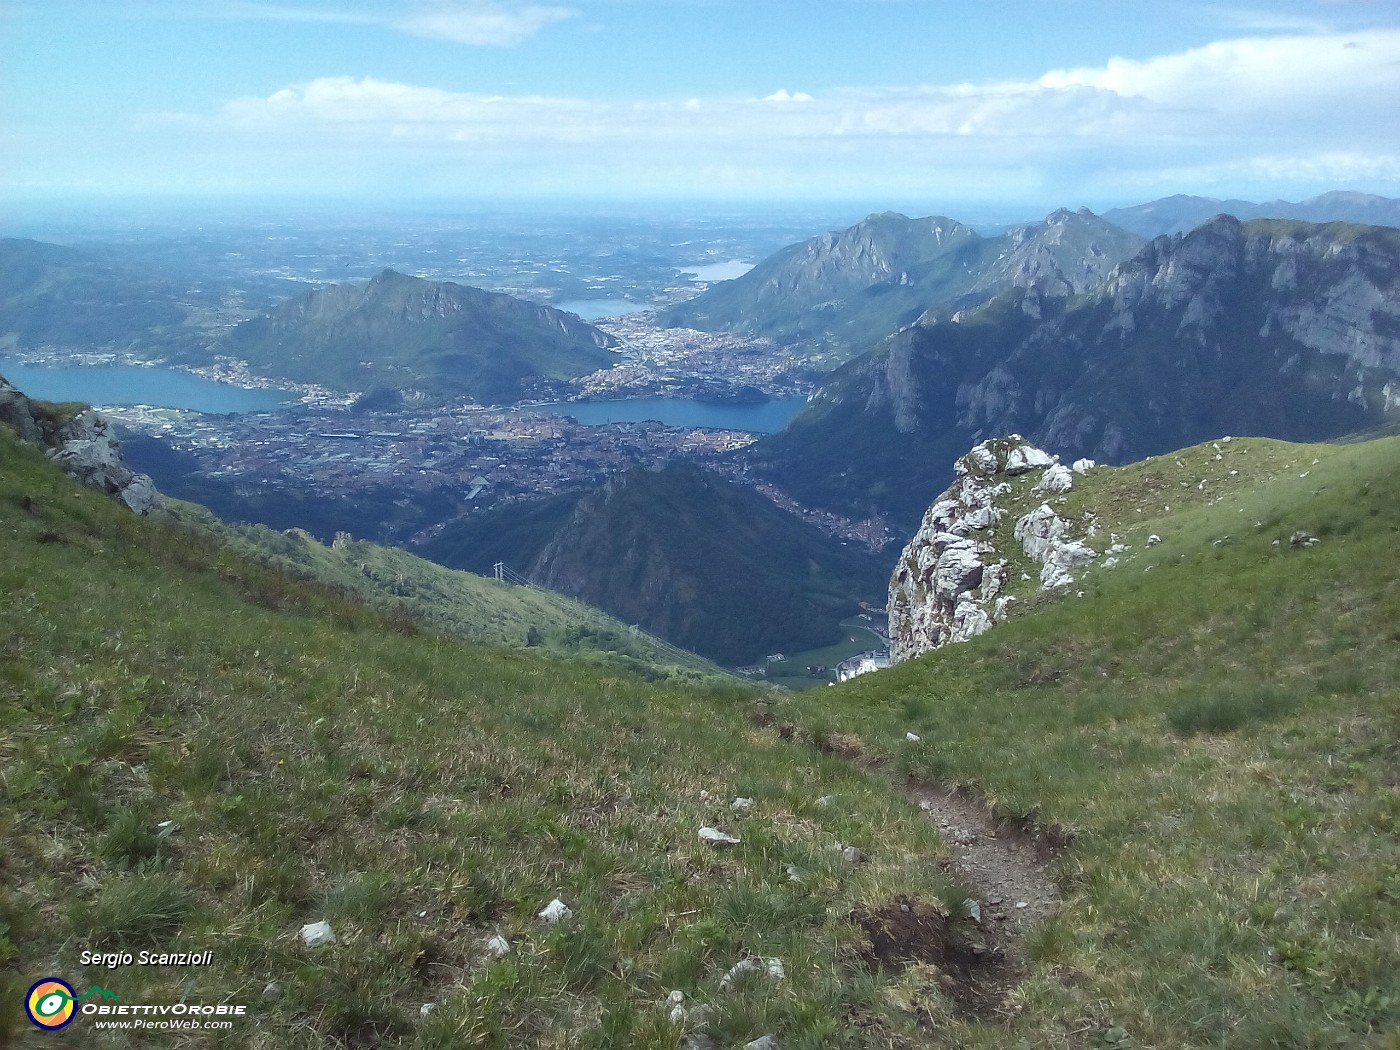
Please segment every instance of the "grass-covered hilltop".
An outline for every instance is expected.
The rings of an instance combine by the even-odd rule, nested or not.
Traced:
[[[0,1045],[127,1047],[746,1047],[1027,1047],[1395,1047],[1400,1044],[1400,590],[1400,440],[1313,447],[1235,438],[1219,462],[1211,444],[1077,479],[1063,513],[1094,512],[1131,554],[1032,602],[982,636],[835,688],[785,695],[720,684],[651,683],[621,667],[463,642],[372,590],[309,583],[212,526],[137,515],[69,479],[0,425],[0,833]],[[134,1003],[237,1003],[248,1010],[225,1031],[103,1031],[85,1014],[55,1037],[25,1019],[25,989],[48,975]],[[81,952],[213,952],[207,967],[81,967]],[[368,581],[407,572],[365,549],[346,563]],[[328,562],[336,552],[287,536],[285,558]],[[336,942],[309,948],[302,927],[325,921]],[[539,917],[557,898],[570,912],[555,923]],[[707,843],[702,827],[740,841]]]

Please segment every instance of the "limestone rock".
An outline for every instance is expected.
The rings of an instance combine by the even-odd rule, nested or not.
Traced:
[[[557,923],[571,916],[573,911],[558,898],[554,898],[537,916],[549,923]]]
[[[119,445],[108,422],[90,408],[64,421],[26,396],[0,376],[0,421],[15,428],[21,439],[45,449],[49,457],[79,482],[99,490],[124,504],[135,513],[146,514],[155,503],[157,492],[149,476],[135,474],[123,460]]]
[[[955,482],[928,508],[920,527],[903,552],[890,582],[889,607],[892,663],[903,661],[938,647],[980,636],[1006,617],[1012,596],[1002,594],[1007,582],[1007,559],[996,548],[996,526],[1010,511],[1004,504],[1014,485],[1007,479],[1040,472],[1029,491],[1060,494],[1073,488],[1074,472],[1093,468],[1093,462],[1081,459],[1072,470],[1018,435],[983,441],[958,460],[954,468]],[[1097,556],[1081,538],[1069,535],[1073,527],[1045,502],[1016,521],[1014,536],[1029,557],[1041,565],[1040,590],[1063,587],[1072,581],[1074,572]],[[1091,521],[1083,528],[1087,536],[1094,535],[1098,527]]]
[[[305,924],[301,930],[301,937],[305,945],[310,948],[315,948],[335,944],[337,939],[328,922],[322,921]]]
[[[737,837],[731,836],[714,828],[706,826],[699,829],[698,835],[701,840],[709,845],[718,847],[738,844],[742,841]]]
[[[1073,484],[1073,475],[1070,469],[1059,464],[1055,464],[1045,470],[1041,480],[1035,487],[1037,490],[1055,493],[1061,493],[1069,491]]]
[[[511,952],[511,946],[504,936],[497,934],[489,939],[486,946],[488,951],[495,957],[502,957]]]
[[[735,982],[749,974],[764,974],[775,981],[785,979],[785,968],[780,958],[769,958],[762,961],[751,958],[744,958],[737,963],[721,978],[720,985],[721,990],[729,990]]]

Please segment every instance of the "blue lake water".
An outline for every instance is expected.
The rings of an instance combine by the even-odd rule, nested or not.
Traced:
[[[264,389],[246,389],[168,368],[118,364],[104,365],[50,365],[26,364],[13,359],[0,357],[0,373],[24,394],[37,399],[53,401],[78,401],[101,405],[146,405],[155,407],[189,409],[207,413],[242,413],[274,410],[296,396],[288,391]]]
[[[592,300],[573,300],[555,304],[555,309],[575,314],[585,321],[593,321],[601,318],[625,315],[640,312],[649,308],[645,305],[621,299],[594,299]]]
[[[615,422],[657,421],[666,425],[738,430],[759,433],[777,433],[806,405],[806,398],[801,395],[775,398],[759,404],[727,404],[675,398],[645,398],[622,400],[571,402],[539,406],[559,414],[569,416],[586,425],[596,425]]]
[[[694,281],[712,283],[736,279],[753,269],[755,264],[750,262],[739,260],[732,260],[725,262],[701,265],[681,270],[681,273],[691,276]]]

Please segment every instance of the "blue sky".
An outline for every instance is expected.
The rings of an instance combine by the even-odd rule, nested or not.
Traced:
[[[1400,8],[1391,0],[1305,0],[1239,5],[1190,0],[562,0],[0,0],[0,191],[12,197],[265,195],[480,199],[513,198],[948,201],[1010,206],[1114,205],[1182,192],[1261,199],[1349,188],[1400,196]]]

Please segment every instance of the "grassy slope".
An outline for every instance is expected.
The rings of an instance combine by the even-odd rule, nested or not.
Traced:
[[[536,647],[548,654],[639,673],[652,678],[722,676],[722,670],[697,655],[682,661],[629,632],[624,624],[580,602],[541,588],[509,585],[466,572],[449,569],[397,549],[354,539],[326,547],[304,532],[280,533],[259,525],[229,526],[198,505],[166,500],[163,509],[175,521],[207,533],[228,548],[305,579],[348,592],[392,615],[412,619],[446,635],[477,644],[511,648]]]
[[[650,687],[632,679],[390,630],[371,612],[283,579],[171,527],[137,520],[67,482],[0,431],[0,621],[0,749],[6,978],[12,987],[49,972],[115,989],[129,1001],[206,997],[250,1002],[254,1020],[224,1036],[189,1037],[182,1045],[304,1047],[382,1039],[388,1045],[677,1046],[660,1004],[671,987],[720,1007],[713,1032],[726,1047],[777,1030],[786,1046],[889,1045],[898,1003],[912,1005],[936,1046],[1391,1047],[1400,1015],[1400,675],[1399,442],[1326,448],[1243,441],[1090,475],[1072,493],[1126,532],[1133,559],[1085,575],[1086,598],[1044,604],[977,640],[850,684],[785,700],[814,740],[851,732],[900,770],[973,784],[1004,811],[1067,824],[1076,842],[1057,868],[1067,907],[1032,939],[1033,967],[1004,1026],[961,1018],[918,967],[890,986],[867,978],[848,953],[858,935],[844,918],[855,901],[940,893],[934,831],[896,794],[832,761],[748,728],[752,696],[741,691]],[[150,944],[215,950],[209,971],[79,971],[79,949]],[[784,957],[789,980],[720,995],[719,976],[744,953]],[[329,918],[341,943],[313,953],[296,940],[300,923]],[[738,831],[745,843],[721,856],[697,844],[702,821]],[[556,893],[576,909],[572,925],[549,930],[532,917]],[[1229,490],[1196,489],[1207,463],[1224,472],[1232,455],[1244,463]],[[499,929],[516,945],[508,960],[486,965],[481,941]],[[847,869],[830,850],[837,840],[866,848],[872,863]],[[736,793],[759,799],[753,817],[734,818],[726,803]],[[1287,546],[1298,527],[1323,538],[1312,548]],[[815,874],[801,885],[785,880],[787,863]],[[181,830],[162,840],[154,824],[169,817]]]
[[[852,733],[917,776],[972,784],[1004,812],[1068,826],[1075,846],[1057,870],[1069,904],[1032,942],[1037,971],[1016,996],[1029,1046],[1106,1045],[1103,1034],[1117,1024],[1141,1047],[1219,1047],[1395,1045],[1400,1022],[1400,678],[1400,440],[1349,446],[1303,446],[1251,439],[1201,447],[1078,479],[1062,513],[1095,508],[1104,530],[1093,542],[1105,547],[1110,528],[1134,548],[1119,567],[1087,571],[1077,585],[1087,596],[1047,602],[974,641],[833,689],[792,699],[801,721],[817,734]],[[968,1046],[1006,1046],[1005,1033],[954,1028]],[[1288,541],[1299,528],[1321,537],[1316,546],[1293,548]],[[902,742],[907,730],[923,737],[912,750]]]
[[[927,898],[938,891],[936,833],[900,795],[748,724],[755,695],[747,690],[650,687],[638,679],[389,629],[379,616],[332,593],[306,588],[172,525],[140,520],[71,483],[0,429],[0,770],[0,966],[0,1044],[58,1045],[17,1016],[21,990],[43,973],[113,989],[125,1000],[247,1002],[252,1018],[229,1033],[187,1034],[175,1045],[290,1048],[334,1045],[477,1046],[678,1046],[662,1004],[673,987],[718,1008],[710,1031],[727,1046],[776,1030],[787,1048],[879,1044],[881,1028],[853,1027],[894,1011],[850,954],[858,932],[844,919],[852,905],[916,887]],[[215,951],[207,970],[80,969],[79,951],[154,946]],[[788,979],[719,994],[721,975],[745,955],[782,957]],[[336,947],[311,952],[297,938],[301,924],[325,918],[340,937]],[[738,832],[744,843],[721,855],[700,844],[695,831],[705,822]],[[575,909],[573,922],[550,929],[534,916],[556,894]],[[483,942],[500,931],[515,945],[507,959],[487,964]],[[832,850],[837,841],[861,845],[872,862],[851,868]],[[99,1042],[81,1020],[68,1030],[68,1046]],[[729,812],[736,794],[757,800],[750,817]],[[801,884],[787,880],[789,863],[809,873]],[[179,830],[162,838],[156,824],[169,818]],[[420,1003],[441,1004],[421,1020]]]

